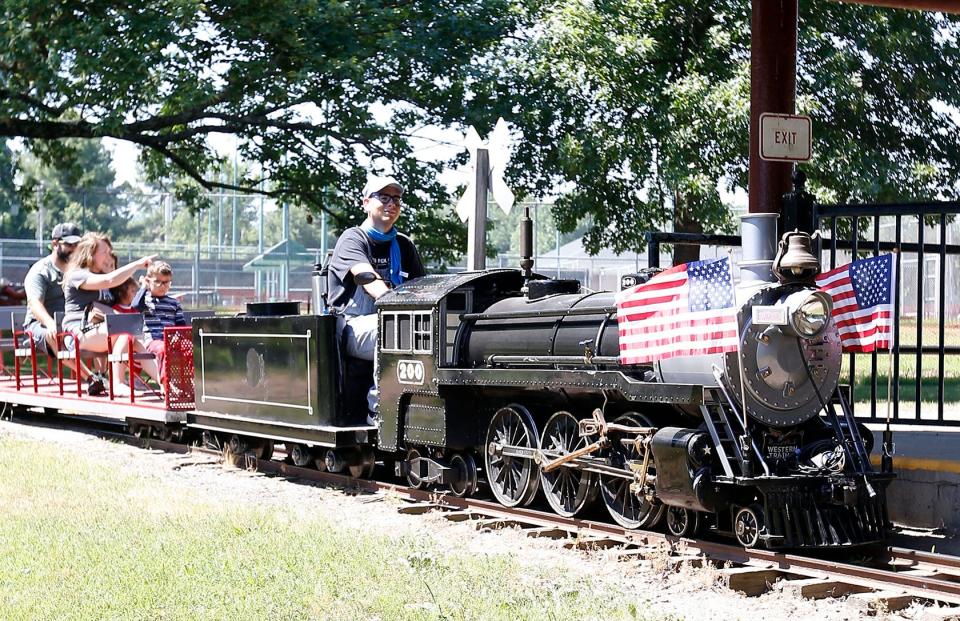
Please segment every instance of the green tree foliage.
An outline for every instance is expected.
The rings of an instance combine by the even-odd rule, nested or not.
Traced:
[[[454,126],[489,104],[470,89],[488,77],[495,44],[520,26],[523,15],[510,0],[319,0],[235,1],[163,0],[147,3],[118,3],[101,0],[50,3],[33,0],[11,0],[0,4],[0,136],[20,136],[44,163],[69,162],[76,155],[56,139],[112,137],[141,145],[144,170],[153,181],[183,174],[196,186],[180,183],[176,189],[180,200],[196,200],[205,191],[235,185],[216,178],[218,157],[207,138],[230,133],[238,138],[240,158],[262,166],[241,178],[236,187],[257,191],[262,180],[269,195],[330,212],[338,229],[361,220],[357,197],[369,165],[398,174],[410,188],[405,228],[417,236],[424,253],[435,258],[450,257],[465,246],[463,227],[441,210],[450,198],[435,176],[442,165],[418,162],[413,155],[409,137],[425,125]]]
[[[893,10],[820,1],[802,4],[800,54],[798,74],[798,109],[813,117],[816,160],[807,168],[819,198],[825,202],[955,199],[960,195],[960,143],[957,123],[947,107],[960,108],[960,16],[917,11]]]
[[[135,206],[128,195],[130,187],[116,187],[111,155],[99,141],[67,139],[56,142],[55,148],[71,153],[68,166],[59,167],[52,163],[45,163],[31,153],[23,153],[19,159],[22,178],[18,190],[25,207],[32,209],[43,206],[48,229],[58,222],[75,222],[85,229],[103,232],[116,239],[137,235],[141,232],[134,222]],[[49,231],[43,231],[44,239],[49,235]]]
[[[7,237],[14,236],[14,232],[22,230],[27,219],[26,211],[21,208],[21,200],[18,194],[15,182],[16,160],[6,141],[0,141],[0,237]]]
[[[496,254],[520,254],[520,223],[524,213],[524,204],[515,204],[509,214],[505,214],[493,205],[488,212],[493,217],[488,223],[487,237],[488,247]],[[543,254],[556,250],[558,228],[552,212],[552,205],[546,204],[526,203],[530,209],[530,216],[534,223],[534,240],[536,253]],[[574,231],[560,235],[559,244],[563,245],[581,236],[587,229],[587,223],[582,223]]]
[[[732,227],[719,188],[747,188],[750,73],[750,2],[727,0],[556,0],[548,4],[539,28],[509,56],[515,92],[537,104],[516,107],[507,114],[528,140],[517,155],[527,166],[525,182],[542,190],[568,188],[557,201],[554,215],[563,231],[570,231],[583,221],[593,222],[584,239],[587,249],[642,250],[642,231],[662,229],[721,231]],[[926,12],[883,9],[819,0],[801,0],[797,112],[813,117],[815,159],[806,168],[812,190],[822,202],[885,201],[957,197],[960,155],[956,124],[938,103],[960,106],[959,17]]]

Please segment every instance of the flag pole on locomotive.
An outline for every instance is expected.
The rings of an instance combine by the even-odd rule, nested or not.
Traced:
[[[893,253],[856,260],[818,276],[815,281],[819,289],[830,295],[834,305],[832,316],[838,328],[843,354],[872,353],[884,348],[889,351],[891,367],[888,379],[888,407],[886,428],[883,435],[881,470],[886,473],[892,472],[892,458],[894,451],[893,435],[890,426],[891,415],[892,361],[894,350],[891,335],[893,322],[896,316],[894,306],[897,300],[896,276],[899,268],[899,253],[896,248]]]
[[[753,469],[750,452],[751,448],[751,438],[748,431],[747,396],[747,392],[745,388],[744,371],[744,362],[741,357],[740,336],[742,328],[738,321],[737,326],[737,340],[736,351],[738,363],[740,387],[741,391],[742,425],[743,433],[739,439],[742,457],[742,472],[744,477],[749,477],[753,476]],[[732,260],[732,256],[733,248],[729,248],[728,253],[730,286],[734,293],[734,300],[736,297],[736,284],[733,279]]]
[[[894,354],[898,349],[898,342],[893,342],[888,353],[888,360],[889,364],[888,371],[887,403],[886,424],[882,435],[881,468],[882,473],[893,473],[893,456],[895,452],[895,445],[891,428],[891,420],[893,399],[892,395],[893,367]],[[893,285],[893,302],[895,305],[898,295],[897,282],[896,277],[899,273],[900,263],[899,247],[892,250],[894,266],[892,279]],[[898,336],[898,330],[893,330],[893,339],[896,340]],[[894,320],[896,314],[892,313]]]

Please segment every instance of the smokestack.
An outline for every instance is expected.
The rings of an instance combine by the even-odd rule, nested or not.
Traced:
[[[742,259],[738,264],[741,270],[741,282],[755,281],[768,282],[776,282],[772,272],[772,267],[777,247],[777,220],[780,214],[774,213],[750,213],[741,216],[741,237]]]

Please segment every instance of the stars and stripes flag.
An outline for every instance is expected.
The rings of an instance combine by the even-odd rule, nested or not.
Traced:
[[[822,274],[816,278],[817,287],[831,295],[834,307],[833,318],[838,328],[843,352],[869,353],[877,349],[889,349],[891,345],[891,332],[896,273],[893,253],[855,261]]]
[[[725,257],[718,260],[693,262],[677,266],[660,273],[647,282],[621,292],[617,297],[617,315],[619,331],[620,360],[621,364],[636,364],[675,357],[736,351],[739,346],[737,312],[729,258]]]

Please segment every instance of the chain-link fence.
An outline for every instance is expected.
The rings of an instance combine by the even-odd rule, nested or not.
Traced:
[[[32,262],[49,253],[49,233],[57,222],[74,221],[86,229],[109,232],[121,263],[149,254],[157,254],[174,267],[174,292],[191,308],[241,308],[245,302],[284,299],[309,300],[310,276],[315,261],[337,242],[322,216],[308,222],[306,210],[293,206],[285,206],[260,196],[226,193],[205,195],[212,207],[195,214],[165,193],[123,193],[113,197],[106,211],[99,194],[80,194],[72,204],[59,208],[43,208],[11,217],[8,212],[0,212],[0,276],[14,282],[21,282]],[[488,240],[500,253],[487,261],[487,266],[519,266],[518,220],[526,205],[534,219],[535,270],[547,276],[576,279],[592,290],[617,289],[621,275],[634,272],[646,265],[645,255],[634,253],[618,255],[606,251],[592,258],[584,251],[577,234],[560,234],[555,226],[550,204],[534,203],[517,205],[508,216],[491,205]],[[456,271],[465,268],[465,258],[453,264],[431,266],[432,270]]]
[[[58,221],[75,221],[86,229],[110,232],[120,261],[135,259],[146,254],[158,254],[175,267],[174,291],[182,296],[186,305],[199,307],[242,306],[245,302],[279,299],[309,299],[310,275],[314,262],[336,243],[322,216],[309,223],[305,209],[282,205],[261,196],[231,193],[217,193],[205,195],[212,207],[195,214],[165,193],[118,193],[105,214],[99,192],[88,195],[82,192],[73,203],[59,209],[45,208],[11,217],[8,207],[0,212],[0,276],[19,283],[34,260],[48,253],[50,230]],[[508,216],[491,204],[488,240],[500,253],[486,262],[488,266],[504,267],[520,265],[518,219],[527,205],[534,220],[535,271],[548,276],[575,279],[591,290],[617,290],[621,276],[647,267],[647,253],[615,253],[602,250],[598,256],[589,256],[582,246],[578,232],[562,235],[556,228],[550,203],[518,204]],[[938,253],[923,255],[923,305],[918,304],[917,253],[901,253],[902,274],[901,291],[903,317],[915,316],[919,305],[927,315],[940,309],[942,295],[944,312],[948,320],[960,320],[960,255],[946,255],[942,269]],[[925,227],[925,243],[960,244],[960,222],[948,222],[944,228],[936,224]],[[903,219],[901,242],[915,242],[919,236],[916,220]],[[879,237],[883,241],[896,239],[894,218],[880,218]],[[860,231],[866,250],[876,236],[871,224]],[[702,247],[702,258],[724,255],[731,249]],[[451,265],[432,266],[433,270],[456,271],[465,267],[465,259]],[[849,261],[849,252],[840,251],[835,260],[840,264]],[[737,262],[739,249],[732,249],[732,260]],[[669,265],[670,257],[664,254],[660,264]]]

